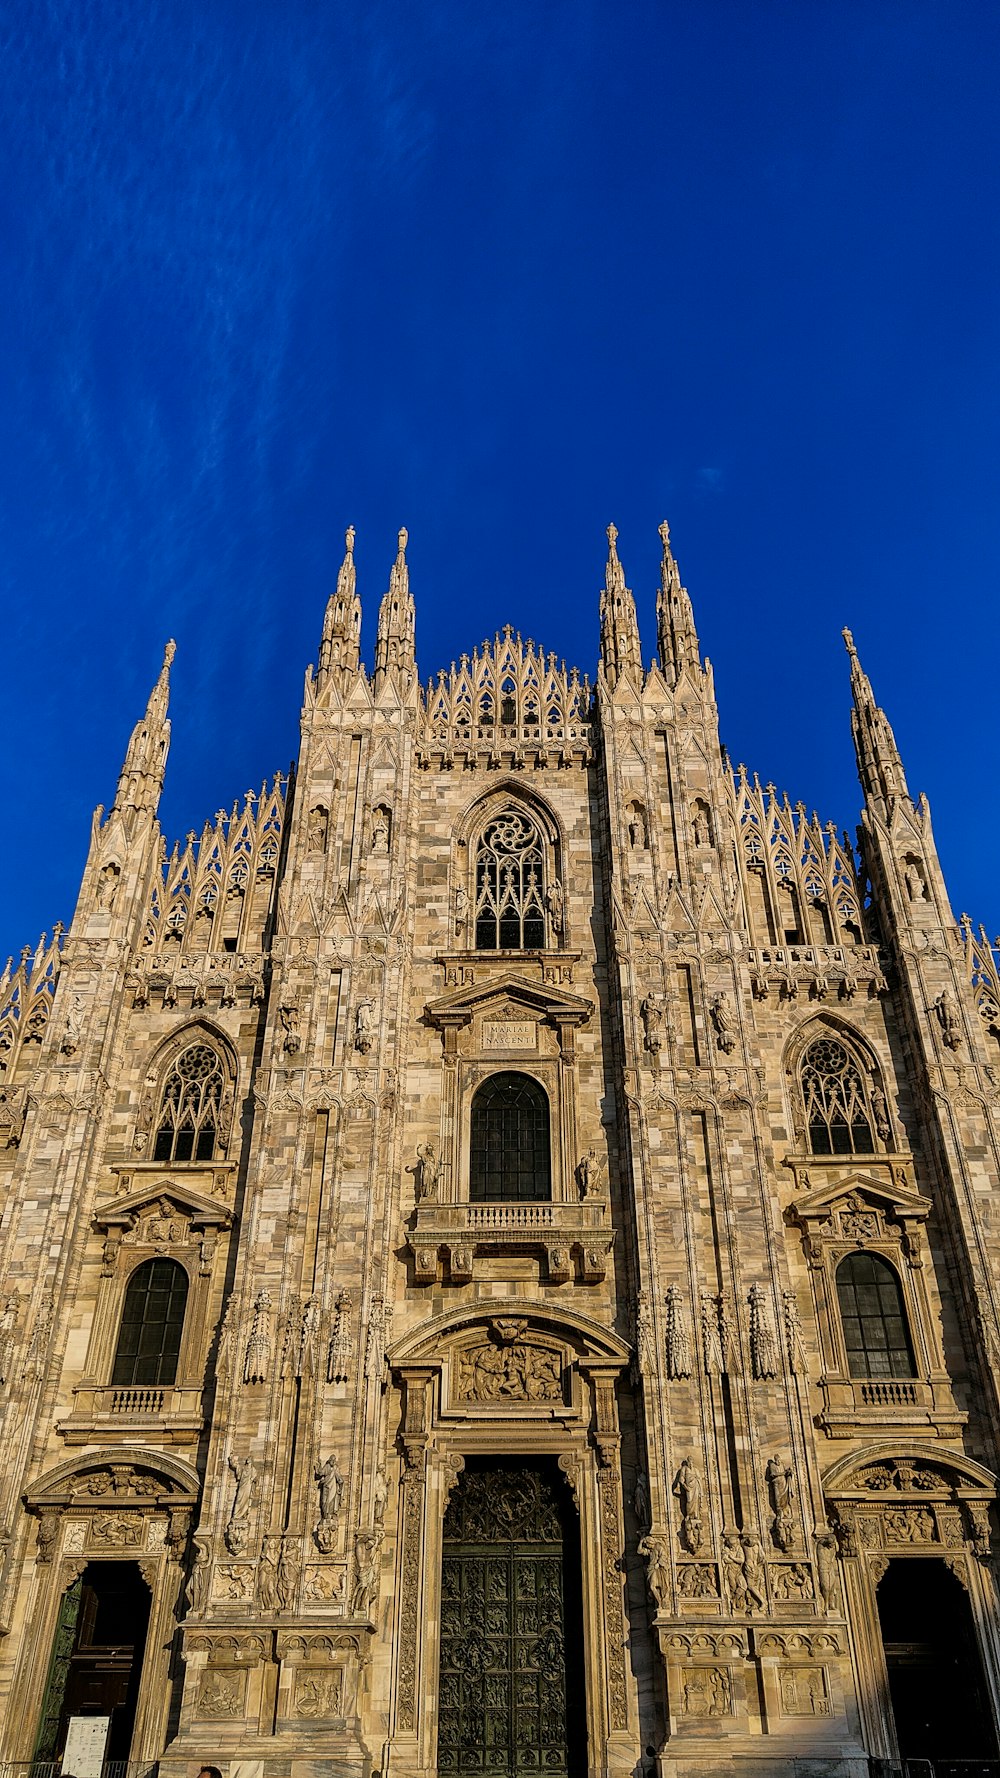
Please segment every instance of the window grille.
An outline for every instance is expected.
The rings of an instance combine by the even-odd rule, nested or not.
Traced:
[[[477,949],[499,950],[542,949],[545,943],[544,874],[542,839],[536,827],[526,815],[510,809],[489,824],[479,840],[476,857],[476,887],[475,928]]]
[[[888,1261],[869,1253],[857,1253],[847,1256],[837,1268],[836,1282],[850,1375],[859,1378],[913,1378],[916,1374],[899,1279]]]
[[[127,1286],[111,1381],[114,1386],[160,1385],[171,1386],[175,1380],[188,1291],[188,1276],[179,1262],[167,1259],[155,1259],[140,1265],[133,1273]]]
[[[204,1161],[214,1159],[219,1127],[219,1112],[225,1085],[223,1066],[217,1052],[207,1044],[195,1044],[184,1051],[176,1061],[165,1083],[153,1156],[154,1160],[167,1162]]]
[[[817,1155],[874,1153],[874,1145],[868,1099],[860,1068],[845,1046],[835,1038],[826,1036],[815,1040],[806,1051],[801,1068],[801,1081],[810,1148]]]
[[[473,1202],[511,1202],[551,1199],[549,1105],[545,1090],[528,1076],[512,1072],[492,1076],[479,1088],[472,1102],[469,1200]]]

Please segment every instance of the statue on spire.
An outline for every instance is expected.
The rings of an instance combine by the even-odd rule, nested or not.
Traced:
[[[664,520],[658,528],[662,546],[660,581],[656,605],[658,648],[661,668],[668,683],[674,687],[687,666],[700,671],[699,645],[690,598],[680,579],[679,569],[671,549],[669,525]]]
[[[845,627],[842,634],[850,661],[852,698],[852,729],[860,781],[867,800],[880,800],[889,804],[897,798],[910,799],[901,758],[891,727],[885,713],[876,703],[871,683],[861,664],[851,630]]]
[[[166,644],[161,669],[150,693],[145,713],[132,732],[119,778],[113,810],[119,811],[127,807],[155,813],[162,788],[170,735],[170,724],[168,716],[170,668],[176,652],[176,644],[171,638]]]
[[[600,599],[601,663],[605,679],[613,690],[622,674],[630,674],[637,689],[641,688],[643,680],[641,646],[633,594],[626,584],[624,571],[617,553],[618,528],[612,523],[607,528],[608,554],[605,572],[605,585]]]
[[[338,573],[336,587],[327,604],[321,640],[317,678],[319,686],[324,685],[332,673],[338,670],[351,675],[358,673],[360,665],[361,606],[356,587],[356,573],[354,559],[355,529],[351,524],[345,532],[345,556]]]
[[[389,587],[380,606],[375,656],[375,679],[376,689],[382,684],[387,673],[394,669],[405,675],[412,675],[415,670],[415,607],[409,584],[409,576],[405,553],[408,541],[408,532],[404,526],[398,532],[396,557],[390,573]]]

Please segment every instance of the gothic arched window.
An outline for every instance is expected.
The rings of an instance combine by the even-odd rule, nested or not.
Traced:
[[[513,1071],[492,1075],[477,1091],[472,1102],[470,1156],[470,1202],[500,1202],[549,1200],[551,1196],[549,1102],[544,1089],[530,1077]]]
[[[836,1284],[850,1375],[859,1378],[913,1378],[916,1373],[899,1278],[891,1265],[881,1257],[867,1252],[849,1254],[837,1267]]]
[[[801,1063],[800,1076],[810,1150],[818,1155],[875,1153],[869,1097],[859,1064],[843,1042],[829,1034],[815,1039],[806,1050]]]
[[[509,807],[487,824],[477,845],[475,873],[475,948],[495,950],[542,949],[545,945],[545,893],[543,839],[536,825],[525,811]]]
[[[219,1129],[220,1109],[226,1083],[225,1073],[220,1056],[209,1044],[199,1041],[183,1051],[172,1066],[165,1082],[157,1125],[153,1160],[167,1162],[206,1161],[214,1159]]]
[[[126,1291],[111,1380],[113,1386],[170,1386],[175,1380],[188,1291],[188,1276],[183,1266],[171,1259],[155,1259],[138,1266],[131,1276]]]

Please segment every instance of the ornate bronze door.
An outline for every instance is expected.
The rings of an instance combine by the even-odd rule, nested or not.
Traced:
[[[580,1617],[575,1563],[568,1561],[566,1512],[561,1479],[544,1464],[471,1462],[454,1489],[444,1522],[443,1543],[438,1769],[452,1778],[528,1778],[564,1774],[571,1778],[581,1769],[584,1741]]]

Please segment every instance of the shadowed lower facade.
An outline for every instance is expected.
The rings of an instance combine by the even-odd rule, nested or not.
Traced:
[[[994,1546],[998,1464],[1000,985],[990,944],[950,912],[925,800],[911,800],[894,740],[848,636],[855,744],[864,800],[858,845],[729,764],[720,748],[712,682],[664,525],[656,664],[644,669],[634,606],[610,527],[595,685],[507,630],[422,687],[403,532],[379,614],[373,673],[362,668],[352,532],[306,683],[298,764],[167,853],[156,818],[169,740],[168,658],[129,744],[112,809],[98,811],[73,924],[7,970],[0,999],[0,1412],[0,1760],[59,1763],[83,1720],[108,1719],[103,1756],[186,1778],[208,1759],[232,1778],[461,1778],[734,1773],[868,1775],[870,1760],[995,1761],[1000,1673]]]

